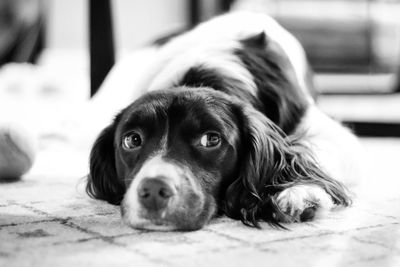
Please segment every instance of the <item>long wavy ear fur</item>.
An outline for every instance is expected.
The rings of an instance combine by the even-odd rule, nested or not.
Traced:
[[[125,185],[119,181],[116,170],[115,161],[114,136],[117,122],[118,119],[115,119],[114,123],[104,129],[95,142],[91,151],[90,158],[90,173],[88,176],[86,191],[88,195],[94,198],[104,200],[112,204],[119,205],[125,192]]]
[[[297,184],[316,184],[322,187],[332,198],[335,204],[347,206],[351,201],[343,185],[333,179],[319,167],[310,150],[296,139],[289,139],[275,124],[262,114],[250,107],[242,107],[243,121],[244,128],[242,135],[243,143],[243,156],[238,178],[229,185],[225,194],[224,212],[229,216],[237,219],[241,219],[244,224],[252,226],[259,227],[259,221],[265,221],[276,226],[283,227],[276,218],[284,216],[281,212],[274,200],[274,195],[284,189]]]

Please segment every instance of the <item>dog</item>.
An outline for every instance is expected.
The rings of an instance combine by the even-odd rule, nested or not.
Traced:
[[[321,216],[335,207],[350,205],[352,200],[347,186],[356,175],[358,139],[347,129],[320,111],[315,104],[315,90],[312,83],[312,72],[307,62],[306,55],[298,41],[272,18],[264,14],[238,12],[220,16],[203,23],[189,31],[151,48],[152,57],[138,65],[131,60],[115,66],[106,82],[102,104],[111,103],[110,96],[129,102],[101,132],[94,143],[90,156],[90,169],[86,191],[92,197],[120,206],[123,220],[133,228],[155,230],[196,230],[202,228],[213,218],[221,214],[241,221],[246,225],[258,227],[263,221],[275,226],[285,227],[284,223],[308,221]]]

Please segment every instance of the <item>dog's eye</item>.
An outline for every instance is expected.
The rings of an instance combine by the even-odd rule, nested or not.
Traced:
[[[122,142],[122,144],[123,148],[129,150],[137,148],[141,146],[142,144],[142,140],[141,135],[135,132],[131,132],[123,137]]]
[[[219,134],[215,132],[207,132],[202,136],[200,140],[200,144],[201,146],[209,148],[218,146],[220,144],[221,140],[220,134]]]

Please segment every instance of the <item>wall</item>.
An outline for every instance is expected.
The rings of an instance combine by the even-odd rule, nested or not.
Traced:
[[[134,0],[112,0],[115,39],[117,50],[122,51],[133,49],[141,46],[163,34],[176,30],[185,26],[187,21],[186,6],[187,1],[183,0],[148,0],[144,1]],[[88,45],[88,1],[78,0],[47,0],[45,3],[47,22],[46,26],[47,30],[47,47],[54,49],[67,49],[78,50],[87,49]]]

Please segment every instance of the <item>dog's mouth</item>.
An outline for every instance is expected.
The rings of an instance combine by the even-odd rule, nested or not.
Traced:
[[[203,227],[213,217],[216,212],[216,208],[215,201],[209,200],[211,198],[204,195],[189,190],[183,193],[174,195],[169,199],[167,204],[154,204],[154,206],[147,205],[136,198],[136,200],[129,197],[129,190],[121,205],[121,213],[124,221],[133,228],[142,230],[165,231],[173,231],[177,230],[182,231],[188,231],[197,230]]]

